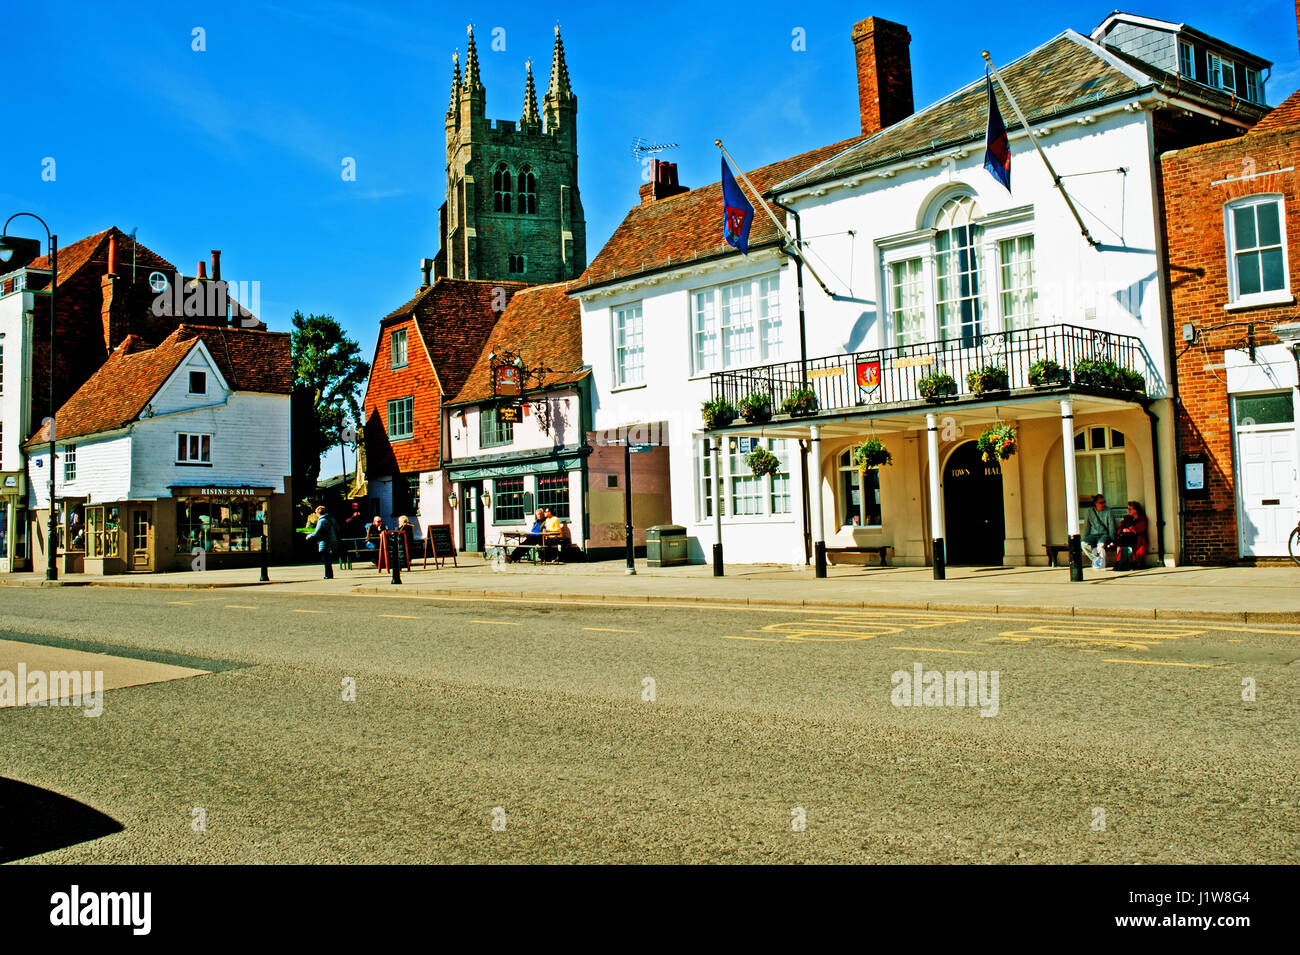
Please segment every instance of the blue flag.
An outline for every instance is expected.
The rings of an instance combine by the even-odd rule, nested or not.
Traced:
[[[998,108],[990,76],[986,70],[986,80],[988,99],[988,121],[986,139],[985,167],[1010,193],[1011,161],[1011,153],[1006,129]]]
[[[724,156],[722,163],[723,223],[725,241],[747,255],[749,234],[754,212],[753,206],[744,196],[728,166]]]

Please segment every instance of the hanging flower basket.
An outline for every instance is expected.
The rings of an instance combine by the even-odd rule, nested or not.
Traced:
[[[815,393],[810,389],[801,389],[794,391],[785,398],[780,407],[781,413],[792,416],[804,416],[813,414],[818,410],[819,404]]]
[[[973,393],[977,395],[1008,390],[1009,379],[1007,369],[999,366],[986,366],[970,371],[966,377],[968,386]]]
[[[742,399],[739,403],[739,412],[751,423],[760,424],[768,422],[772,415],[772,400],[770,394],[763,392],[757,392]]]
[[[985,462],[990,462],[996,460],[1005,460],[1017,452],[1017,432],[1014,427],[1004,424],[998,424],[982,433],[977,440],[977,446]]]
[[[869,439],[855,449],[854,456],[854,461],[860,471],[886,466],[892,464],[892,456],[888,449],[875,437]]]
[[[917,383],[918,391],[922,398],[932,401],[942,400],[957,394],[957,384],[953,376],[943,373],[935,373],[920,378]]]
[[[746,462],[755,476],[776,475],[780,469],[780,461],[774,454],[766,449],[759,448],[746,455]]]
[[[702,404],[702,415],[706,428],[711,430],[726,427],[732,423],[738,415],[738,410],[734,405],[724,399],[716,399]]]

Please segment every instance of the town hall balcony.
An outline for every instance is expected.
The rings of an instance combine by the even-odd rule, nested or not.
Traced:
[[[710,396],[713,402],[724,401],[737,408],[736,425],[745,425],[741,404],[750,398],[768,396],[774,423],[813,416],[867,414],[873,417],[887,412],[915,413],[919,406],[949,405],[960,407],[997,401],[1079,394],[1126,402],[1142,402],[1165,389],[1140,338],[1066,324],[1059,324],[808,359],[805,373],[799,360],[712,373]],[[725,412],[713,427],[730,425]]]

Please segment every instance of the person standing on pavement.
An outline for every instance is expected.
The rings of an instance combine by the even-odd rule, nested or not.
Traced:
[[[334,518],[327,513],[324,506],[318,506],[315,511],[317,518],[315,529],[308,535],[308,539],[317,541],[318,552],[324,568],[324,579],[333,579],[333,559],[339,543],[338,527]]]

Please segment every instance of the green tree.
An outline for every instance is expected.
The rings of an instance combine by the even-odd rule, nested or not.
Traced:
[[[294,476],[298,493],[304,495],[314,492],[319,476],[321,455],[340,444],[345,420],[349,418],[354,428],[362,423],[359,395],[369,375],[369,364],[361,359],[361,347],[348,336],[333,316],[308,314],[295,311],[292,321],[291,345],[295,376]]]

